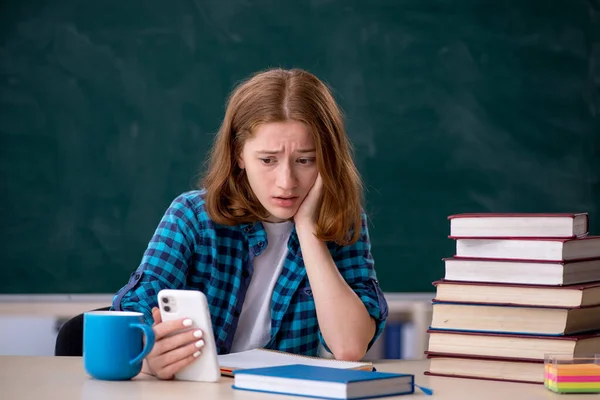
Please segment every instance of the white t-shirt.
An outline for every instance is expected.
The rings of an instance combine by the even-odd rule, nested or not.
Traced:
[[[262,222],[267,235],[267,248],[258,256],[253,259],[253,275],[247,291],[230,352],[238,352],[263,347],[270,341],[271,320],[270,305],[274,287],[283,267],[284,261],[288,251],[287,245],[292,228],[292,221],[277,223]]]

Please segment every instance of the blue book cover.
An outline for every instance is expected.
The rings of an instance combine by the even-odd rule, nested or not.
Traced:
[[[302,396],[329,399],[362,399],[414,393],[414,375],[356,370],[296,364],[290,365],[250,369],[234,371],[234,389]],[[312,385],[305,381],[313,381]]]

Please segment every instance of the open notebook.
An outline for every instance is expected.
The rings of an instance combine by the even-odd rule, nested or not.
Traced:
[[[221,374],[227,376],[233,376],[233,371],[241,369],[245,369],[280,366],[286,365],[301,364],[316,366],[346,369],[362,370],[373,371],[373,364],[369,362],[358,362],[344,361],[332,359],[305,356],[272,350],[262,349],[255,349],[247,351],[222,355],[218,356]]]

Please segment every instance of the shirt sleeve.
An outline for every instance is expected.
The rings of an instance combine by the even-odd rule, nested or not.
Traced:
[[[368,350],[383,332],[388,314],[388,307],[387,302],[379,285],[374,267],[374,262],[371,252],[371,247],[368,230],[366,213],[362,213],[361,233],[357,242],[351,245],[343,246],[338,246],[332,253],[335,264],[346,282],[353,290],[361,300],[365,306],[369,314],[376,321],[376,331],[372,339],[368,345]],[[319,330],[319,340],[326,350],[330,351],[325,342]]]
[[[184,289],[190,261],[195,251],[195,244],[200,231],[200,223],[192,203],[183,193],[173,201],[162,218],[143,255],[141,263],[137,269],[131,276],[129,282],[117,292],[113,299],[111,310],[134,311],[143,313],[145,319],[150,325],[153,321],[150,310],[158,305],[157,296],[158,292],[163,289]]]

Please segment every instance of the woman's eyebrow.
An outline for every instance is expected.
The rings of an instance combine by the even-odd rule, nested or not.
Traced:
[[[282,150],[257,150],[256,153],[261,154],[274,155],[278,154],[282,152]],[[312,153],[316,152],[316,149],[312,148],[307,148],[309,149],[299,149],[295,150],[295,152],[300,153]]]
[[[276,150],[257,150],[256,153],[260,154],[264,154],[273,155],[280,153],[280,151]]]

